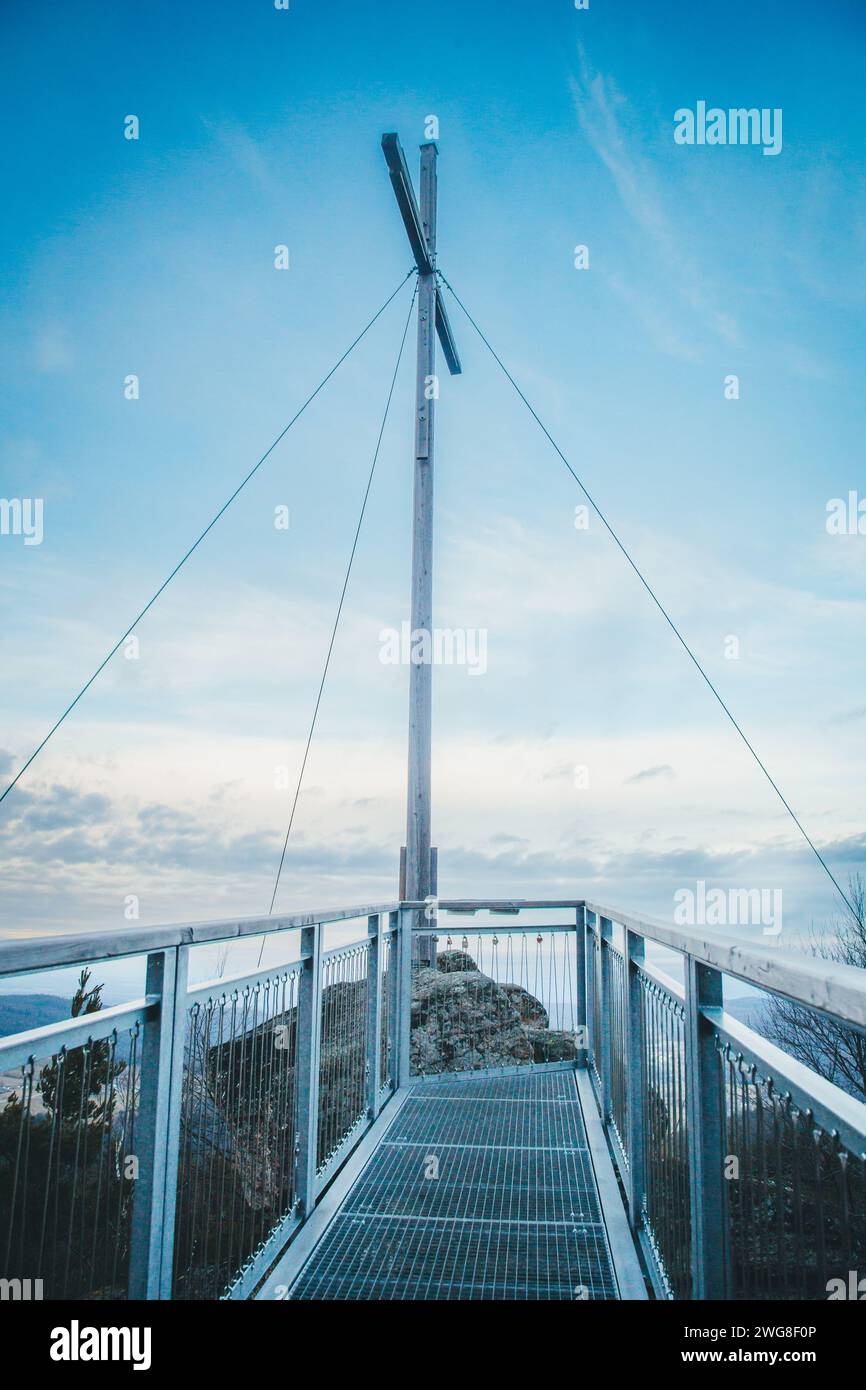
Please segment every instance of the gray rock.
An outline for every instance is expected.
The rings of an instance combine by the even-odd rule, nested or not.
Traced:
[[[501,986],[477,970],[421,969],[414,974],[412,996],[411,1055],[413,1070],[423,1073],[503,1066],[531,1060],[532,1050],[518,1012]]]
[[[421,967],[413,973],[411,1008],[411,1060],[413,1073],[420,1074],[511,1066],[529,1062],[574,1060],[577,1052],[574,1034],[550,1029],[548,1013],[539,1000],[522,987],[511,983],[499,984],[479,971],[472,957],[462,950],[448,950],[439,955],[436,969]]]
[[[450,973],[456,971],[477,971],[477,965],[473,958],[466,952],[458,949],[447,949],[437,955],[436,968],[443,973]]]
[[[546,1010],[537,998],[522,987],[515,984],[505,983],[501,987],[506,993],[517,1011],[522,1022],[537,1028],[547,1029],[549,1025],[549,1018]]]
[[[533,1061],[539,1062],[575,1061],[577,1051],[576,1041],[573,1033],[569,1032],[534,1027],[527,1030],[533,1053]]]

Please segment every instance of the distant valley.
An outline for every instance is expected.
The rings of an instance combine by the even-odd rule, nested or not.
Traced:
[[[34,994],[30,995],[0,995],[0,1038],[57,1022],[69,1017],[70,1003],[68,999],[48,994]]]

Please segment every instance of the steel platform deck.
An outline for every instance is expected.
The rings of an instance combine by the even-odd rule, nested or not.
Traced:
[[[440,1078],[416,1082],[387,1107],[374,1145],[347,1176],[342,1192],[327,1197],[267,1282],[262,1296],[304,1300],[604,1300],[644,1296],[643,1284],[613,1178],[613,1171],[593,1108],[586,1120],[574,1072],[560,1070],[468,1079]],[[600,1166],[607,1165],[602,1186],[618,1209],[605,1213],[598,1175]]]

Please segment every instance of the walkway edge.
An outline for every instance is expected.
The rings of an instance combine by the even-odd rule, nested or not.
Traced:
[[[283,1256],[279,1259],[255,1296],[256,1302],[287,1298],[288,1292],[339,1210],[357,1178],[395,1120],[415,1087],[409,1086],[397,1091],[385,1105],[379,1116],[358,1144],[351,1156],[315,1208],[313,1212]]]
[[[602,1127],[588,1073],[584,1068],[575,1071],[575,1082],[582,1109],[585,1128],[602,1212],[621,1301],[644,1301],[648,1297],[645,1283],[631,1233],[607,1143]]]

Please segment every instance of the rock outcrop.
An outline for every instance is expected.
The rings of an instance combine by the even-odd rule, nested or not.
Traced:
[[[446,950],[437,957],[437,968],[421,968],[413,972],[411,1007],[411,1060],[413,1073],[422,1074],[511,1066],[533,1062],[572,1060],[576,1054],[574,1034],[550,1029],[547,1011],[538,999],[518,984],[498,983],[479,971],[473,958],[466,951]]]

